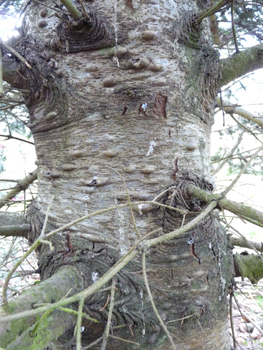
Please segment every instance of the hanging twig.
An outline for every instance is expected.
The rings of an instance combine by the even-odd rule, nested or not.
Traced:
[[[234,21],[234,0],[232,0],[231,9],[231,16],[232,30],[234,43],[236,51],[236,53],[237,53],[241,52],[239,51],[237,42],[236,33]]]
[[[149,285],[146,270],[146,253],[147,252],[143,251],[142,256],[142,266],[144,281],[149,298],[153,309],[155,314],[163,328],[168,338],[169,339],[174,350],[178,349],[177,348],[173,340],[171,335],[159,314],[154,302],[153,299]]]
[[[234,328],[233,319],[233,307],[232,303],[233,295],[233,290],[232,290],[230,294],[229,306],[230,312],[230,323],[232,332],[233,344],[234,348],[236,348],[236,341]],[[231,287],[233,288],[233,286]]]
[[[81,350],[81,330],[82,316],[82,312],[84,304],[85,298],[82,298],[79,302],[78,310],[78,314],[77,323],[75,329],[76,334],[77,332],[76,343],[76,350]]]
[[[105,350],[106,348],[107,342],[109,335],[109,330],[110,332],[112,314],[114,306],[115,291],[116,289],[117,279],[114,277],[112,280],[111,293],[109,309],[108,316],[107,324],[103,335],[103,339],[101,347],[101,350]]]

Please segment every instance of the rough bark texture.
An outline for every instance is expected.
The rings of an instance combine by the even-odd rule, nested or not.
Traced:
[[[89,2],[85,6],[87,17],[75,24],[68,16],[62,15],[71,25],[52,15],[54,11],[34,2],[28,4],[20,39],[14,47],[27,61],[33,69],[12,61],[12,67],[3,77],[13,85],[29,91],[24,96],[30,115],[29,126],[33,133],[37,155],[39,194],[27,213],[27,220],[32,229],[28,238],[31,243],[39,236],[51,196],[55,195],[49,217],[49,230],[93,211],[122,203],[127,200],[126,189],[116,170],[124,177],[132,200],[146,200],[154,198],[172,184],[178,183],[176,194],[172,191],[162,199],[167,204],[183,207],[193,214],[186,215],[186,223],[204,207],[204,203],[188,199],[180,187],[186,181],[196,183],[203,189],[212,189],[208,182],[210,175],[209,164],[210,132],[219,78],[218,55],[210,46],[209,28],[206,19],[202,25],[196,25],[194,13],[207,5],[206,1],[172,1],[117,1]],[[172,335],[178,349],[205,350],[230,350],[228,330],[226,297],[228,285],[232,277],[232,252],[226,236],[218,224],[215,216],[211,215],[193,230],[173,240],[151,249],[147,253],[147,273],[157,309]],[[73,265],[84,278],[84,288],[93,283],[101,276],[133,246],[137,238],[128,209],[120,209],[89,219],[55,236],[52,240],[55,250],[50,253],[48,245],[41,245],[38,253],[42,280],[46,280],[64,266]],[[171,345],[162,330],[149,302],[142,276],[141,258],[138,254],[117,277],[118,282],[112,322],[114,326],[127,325],[114,331],[114,335],[139,343],[141,349],[170,349]],[[134,214],[141,237],[160,226],[166,232],[181,225],[183,217],[166,211],[159,210],[152,212]],[[104,291],[85,300],[86,311],[100,322],[99,326],[86,327],[82,335],[82,345],[90,343],[102,334],[109,307],[104,308],[108,294]],[[131,349],[137,346],[110,337],[106,349]],[[85,234],[97,235],[97,240],[85,239]],[[111,243],[97,243],[104,238]]]

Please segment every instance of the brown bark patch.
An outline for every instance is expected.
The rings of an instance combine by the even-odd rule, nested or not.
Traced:
[[[162,93],[158,92],[155,99],[153,111],[154,112],[154,116],[158,118],[166,118],[166,110],[167,96],[164,96]]]
[[[127,6],[132,9],[134,9],[133,5],[132,0],[127,0]]]

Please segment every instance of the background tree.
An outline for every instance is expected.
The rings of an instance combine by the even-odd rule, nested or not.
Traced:
[[[33,135],[37,156],[38,195],[26,212],[25,216],[1,212],[1,235],[25,235],[32,246],[28,253],[37,250],[41,283],[14,300],[7,301],[8,280],[15,269],[11,271],[4,286],[1,316],[0,343],[6,349],[74,348],[76,338],[76,348],[125,349],[230,349],[227,315],[227,293],[232,292],[233,266],[232,247],[213,210],[224,208],[259,225],[263,224],[263,213],[224,198],[235,182],[220,195],[214,194],[210,178],[210,136],[215,106],[221,109],[236,108],[224,105],[222,97],[216,103],[216,96],[222,86],[247,73],[263,67],[262,44],[241,52],[234,28],[235,8],[238,18],[249,9],[244,2],[235,4],[231,1],[220,1],[211,5],[207,1],[141,2],[135,1],[81,2],[74,4],[64,1],[59,4],[48,1],[27,3],[23,9],[25,15],[19,38],[1,44],[3,78],[12,88],[20,91],[29,113],[27,124]],[[219,11],[222,18],[231,18],[232,34],[225,42],[234,46],[235,53],[222,60],[212,46],[209,18]],[[240,172],[239,177],[262,152],[262,147],[255,151]],[[260,118],[249,118],[260,127]],[[31,173],[27,184],[34,180],[36,173]],[[242,274],[241,262],[235,272]],[[11,197],[4,197],[2,204],[6,203]]]

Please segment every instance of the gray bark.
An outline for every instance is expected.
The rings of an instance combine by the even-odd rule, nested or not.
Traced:
[[[207,187],[210,176],[210,133],[220,72],[217,53],[210,47],[209,22],[205,19],[201,27],[192,28],[192,11],[199,11],[195,1],[168,1],[143,3],[135,1],[88,2],[85,6],[87,18],[77,24],[73,21],[70,27],[53,15],[53,11],[35,2],[28,4],[20,40],[15,47],[31,66],[19,64],[19,73],[5,71],[4,78],[12,85],[29,91],[24,96],[30,115],[29,127],[32,131],[38,159],[38,196],[27,212],[27,221],[32,227],[28,238],[31,243],[39,236],[51,197],[55,196],[48,218],[49,224],[48,231],[93,211],[123,203],[127,198],[125,185],[119,174],[123,176],[132,200],[147,200],[155,197],[173,183],[198,180],[201,187]],[[177,349],[210,350],[216,345],[218,350],[230,350],[227,317],[227,289],[233,274],[230,244],[215,218],[212,214],[193,230],[147,251],[147,273],[155,304],[169,331],[175,335],[174,341]],[[101,276],[133,246],[138,239],[131,218],[129,208],[119,208],[79,223],[56,235],[51,241],[55,249],[51,254],[48,246],[43,244],[38,249],[42,280],[47,280],[62,267],[74,265],[88,286]],[[117,276],[118,282],[112,321],[114,326],[126,325],[113,331],[114,335],[139,343],[142,349],[171,349],[171,345],[162,330],[149,302],[142,275],[141,256],[137,255]],[[156,236],[181,226],[183,216],[160,210],[142,213],[134,214],[140,237],[160,227],[164,230]],[[103,308],[108,297],[105,292],[85,299],[85,306],[89,314],[100,322],[100,327],[89,327],[82,335],[82,345],[88,344],[101,336],[108,313],[108,307]],[[163,198],[166,204],[181,205],[190,212],[186,217],[186,223],[204,208],[204,203],[187,198],[187,193],[180,190]],[[134,345],[110,337],[106,349],[131,349]],[[193,235],[196,242],[194,254],[186,243]],[[84,238],[86,234],[100,237],[108,243]],[[190,38],[186,35],[189,31],[193,34]],[[204,8],[206,1],[199,1]],[[33,342],[26,349],[33,349]]]

